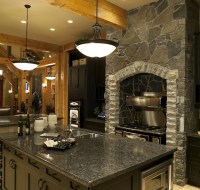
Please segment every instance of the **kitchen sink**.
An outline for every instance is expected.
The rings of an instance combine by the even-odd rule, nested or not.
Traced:
[[[78,136],[78,138],[95,138],[103,136],[100,134],[93,133],[89,133],[87,134],[83,134],[85,135]]]
[[[73,129],[70,133],[70,131],[67,131],[67,134],[64,135],[67,135],[68,137],[83,138],[87,139],[94,138],[95,138],[103,136],[104,135],[92,132],[85,131]]]

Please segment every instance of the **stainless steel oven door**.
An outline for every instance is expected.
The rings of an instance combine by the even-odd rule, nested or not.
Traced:
[[[172,178],[172,160],[169,160],[167,161],[149,169],[142,172],[142,190],[172,190],[172,183],[173,185]]]

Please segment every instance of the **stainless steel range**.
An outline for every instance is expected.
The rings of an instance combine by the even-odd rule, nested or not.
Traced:
[[[125,137],[134,138],[148,141],[161,144],[165,144],[166,142],[166,93],[164,92],[144,92],[139,95],[135,96],[127,96],[126,99],[126,104],[127,108],[132,109],[134,109],[133,114],[133,121],[130,123],[125,123],[121,124],[115,128],[115,131],[116,135],[121,135]]]

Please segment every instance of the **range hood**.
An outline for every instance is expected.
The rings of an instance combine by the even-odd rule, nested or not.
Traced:
[[[141,95],[133,96],[127,96],[126,99],[126,106],[130,106],[144,108],[165,108],[166,106],[166,92],[143,92],[139,94]]]

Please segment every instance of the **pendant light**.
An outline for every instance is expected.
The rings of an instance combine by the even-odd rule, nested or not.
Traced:
[[[31,6],[27,4],[25,5],[24,5],[27,10],[27,14],[26,27],[26,38],[25,51],[23,52],[24,56],[24,57],[19,60],[15,61],[13,61],[13,65],[17,68],[21,70],[28,71],[35,69],[38,65],[39,63],[33,60],[32,58],[28,57],[27,52],[28,54],[27,44],[28,28],[28,10]]]
[[[98,24],[98,0],[96,0],[96,22],[93,26],[93,39],[91,40],[80,40],[75,43],[76,48],[83,54],[89,57],[97,57],[99,58],[104,57],[112,53],[116,48],[118,44],[117,42],[111,40],[101,39],[101,35],[100,31],[101,29],[101,25]]]
[[[50,66],[50,72],[48,72],[48,74],[45,78],[48,80],[55,80],[56,77],[55,76],[52,72],[52,68]]]

